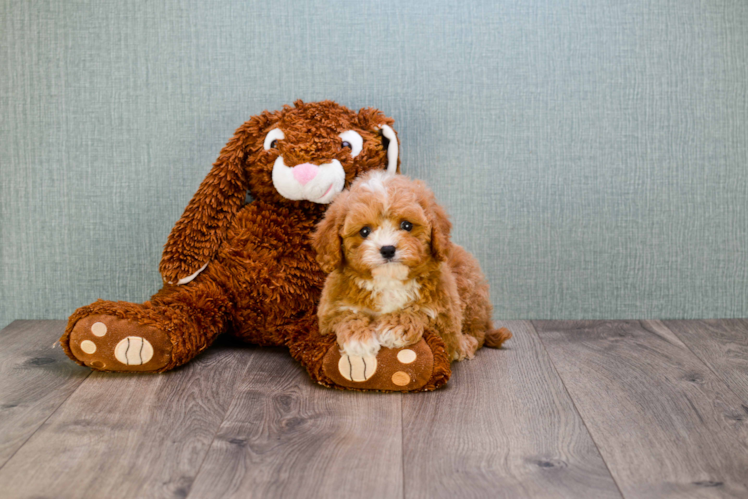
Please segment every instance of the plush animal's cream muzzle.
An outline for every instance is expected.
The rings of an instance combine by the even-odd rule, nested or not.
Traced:
[[[286,165],[281,155],[275,161],[272,174],[273,185],[282,196],[291,200],[306,200],[321,204],[328,204],[343,190],[345,182],[345,172],[340,162],[336,159],[324,164],[316,165],[309,163],[305,163],[291,167]]]
[[[286,165],[283,157],[279,155],[274,164],[272,174],[273,185],[282,196],[291,200],[306,200],[321,204],[328,204],[343,190],[345,183],[345,170],[338,160],[334,159],[326,163],[315,164],[307,162],[292,166]],[[352,157],[356,157],[361,151],[363,147],[363,139],[357,132],[350,130],[338,135],[351,150]],[[265,150],[271,149],[276,141],[285,139],[285,133],[280,129],[273,129],[267,135],[264,142]]]
[[[316,164],[308,162],[292,166],[286,165],[284,158],[280,154],[274,164],[272,174],[272,182],[277,191],[285,198],[292,200],[305,200],[321,204],[329,204],[345,188],[345,170],[338,159],[333,159],[325,163]],[[398,148],[397,139],[392,129],[386,125],[380,125],[382,135],[389,140],[387,155],[388,159],[388,165],[387,170],[394,173],[397,167]],[[360,154],[363,149],[363,139],[359,133],[353,130],[348,130],[338,135],[344,146],[350,148],[351,157],[354,158]],[[274,147],[276,141],[285,139],[285,134],[281,129],[277,128],[269,131],[264,140],[264,149],[268,150]]]

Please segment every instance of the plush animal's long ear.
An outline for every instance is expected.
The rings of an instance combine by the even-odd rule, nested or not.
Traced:
[[[375,108],[362,108],[358,113],[358,123],[361,128],[368,130],[377,134],[381,140],[383,145],[387,152],[387,171],[393,173],[400,173],[399,146],[399,140],[396,132],[392,127],[394,120],[386,116],[380,111]]]
[[[250,120],[240,127],[232,138],[222,150],[217,160],[171,232],[165,245],[159,269],[165,283],[176,284],[184,284],[193,280],[208,264],[225,238],[229,225],[238,211],[243,206],[249,186],[249,177],[245,168],[245,161],[254,137],[251,130],[257,131],[256,125]]]
[[[387,166],[387,171],[390,173],[399,173],[400,170],[399,165],[399,141],[396,133],[389,125],[383,124],[380,128],[382,136],[387,148],[387,157],[388,161]]]
[[[344,192],[337,196],[335,200],[327,210],[323,219],[317,226],[312,238],[312,245],[316,252],[316,259],[321,268],[325,273],[329,273],[338,268],[342,267],[343,261],[342,238],[340,234],[345,220],[345,213],[346,201],[348,193]]]
[[[424,196],[419,200],[426,213],[428,219],[431,226],[431,248],[432,254],[438,261],[444,261],[448,258],[452,245],[450,236],[452,225],[446,212],[442,206],[438,204],[434,195],[428,188],[422,190]],[[418,182],[424,186],[426,185]]]

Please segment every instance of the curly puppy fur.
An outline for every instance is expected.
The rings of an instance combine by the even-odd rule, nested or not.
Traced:
[[[322,358],[334,345],[334,338],[319,335],[315,313],[325,276],[317,263],[309,238],[334,196],[366,171],[387,169],[398,172],[397,139],[391,127],[394,121],[373,108],[362,109],[357,113],[330,101],[307,103],[299,101],[280,110],[254,116],[237,129],[169,235],[159,269],[166,285],[148,301],[141,304],[100,300],[74,312],[60,341],[66,353],[76,362],[103,371],[166,371],[189,361],[209,346],[219,334],[228,333],[248,342],[271,346],[286,345],[317,382],[335,387],[322,368]],[[152,359],[167,360],[159,364],[145,364],[141,354],[140,367],[119,362],[108,343],[131,339],[131,334],[146,339],[156,352]],[[445,383],[449,376],[449,365],[435,367],[434,376],[424,391]],[[437,338],[426,338],[437,358],[443,347]],[[245,205],[248,190],[255,200]],[[315,183],[318,178],[325,180],[325,184]]]
[[[334,334],[343,352],[349,356],[375,356],[381,347],[398,348],[414,344],[429,330],[435,331],[444,342],[449,360],[472,358],[477,350],[485,344],[497,348],[512,335],[507,329],[494,329],[491,322],[492,310],[488,285],[475,258],[463,248],[450,241],[451,224],[446,213],[423,182],[376,170],[356,180],[350,188],[333,202],[315,233],[313,241],[321,267],[328,273],[318,311],[321,335]]]

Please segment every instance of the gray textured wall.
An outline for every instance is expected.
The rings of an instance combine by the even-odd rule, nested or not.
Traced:
[[[429,181],[454,218],[456,239],[478,255],[491,281],[497,318],[748,317],[748,1],[668,1],[360,2],[230,2],[106,0],[87,2],[0,1],[0,240],[0,327],[15,318],[61,318],[97,297],[142,301],[160,286],[157,265],[167,234],[232,131],[252,114],[293,101],[331,98],[353,108],[376,106],[397,120],[405,172]]]

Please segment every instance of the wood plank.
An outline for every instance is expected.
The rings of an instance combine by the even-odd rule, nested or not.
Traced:
[[[292,361],[285,350],[271,351],[258,362],[244,380],[189,495],[194,498],[209,497],[308,498],[331,497],[400,497],[402,493],[401,420],[401,395],[339,391],[323,388],[312,383],[305,371]]]
[[[247,368],[260,354],[256,350],[226,346],[215,346],[192,362],[179,369],[163,374],[131,374],[93,373],[0,471],[0,496],[13,497],[185,497],[230,404],[236,385]]]
[[[66,321],[15,321],[0,332],[0,469],[47,419],[76,389],[90,373],[88,369],[78,366],[67,357],[59,346],[52,348],[55,342],[64,331]]]
[[[661,321],[613,321],[557,322],[533,321],[553,362],[625,497],[746,497],[748,493],[748,422],[735,416],[742,415],[741,402],[718,377],[701,362]]]
[[[725,320],[715,319],[713,320],[692,320],[664,321],[665,325],[675,333],[690,349],[699,359],[712,369],[743,402],[745,414],[741,417],[748,420],[748,319],[735,319]]]
[[[453,375],[447,387],[434,393],[406,395],[403,405],[403,425],[405,484],[405,497],[620,497],[620,493],[530,323],[517,321],[500,323],[515,334],[503,350],[482,349],[473,360],[453,364]]]

